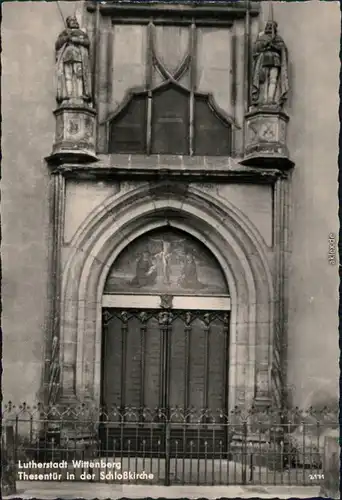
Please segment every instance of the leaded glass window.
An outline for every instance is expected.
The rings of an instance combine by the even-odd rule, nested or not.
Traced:
[[[131,90],[129,96],[114,114],[108,120],[108,153],[147,154],[229,156],[232,151],[232,121],[227,113],[218,106],[214,94],[209,91],[205,93],[201,87],[201,81],[209,82],[216,78],[215,71],[221,71],[222,78],[230,75],[230,37],[229,28],[222,32],[226,46],[219,57],[222,69],[212,68],[212,75],[197,62],[200,53],[200,60],[211,60],[210,47],[212,32],[209,28],[197,27],[194,22],[188,26],[160,26],[151,22],[144,26],[140,25],[141,40],[146,36],[146,79],[141,88]],[[231,89],[227,82],[227,90],[222,83],[217,95],[228,95]],[[120,25],[117,29],[116,41],[121,36],[123,41],[123,29]],[[131,37],[137,36],[138,31],[129,26]],[[136,71],[133,52],[132,57],[132,72]],[[112,71],[120,71],[123,67],[123,63]],[[117,88],[122,84],[117,75]]]

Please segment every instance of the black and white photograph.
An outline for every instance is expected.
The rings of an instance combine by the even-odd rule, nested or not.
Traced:
[[[2,315],[2,381],[1,490],[3,499],[34,499],[267,498],[340,498],[339,357],[339,251],[338,184],[341,9],[339,1],[166,0],[46,1],[2,1],[2,180],[1,211]]]

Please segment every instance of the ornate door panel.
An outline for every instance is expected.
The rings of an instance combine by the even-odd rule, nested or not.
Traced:
[[[113,263],[107,277],[103,295],[102,400],[110,415],[103,427],[105,431],[103,449],[120,449],[122,454],[130,451],[136,455],[144,448],[149,447],[149,453],[171,454],[182,448],[182,454],[191,453],[193,442],[197,443],[197,451],[215,449],[216,440],[225,442],[223,427],[217,426],[215,432],[209,430],[208,418],[199,419],[199,413],[205,409],[227,409],[228,334],[230,299],[225,277],[216,259],[202,243],[182,231],[171,228],[159,228],[136,239],[125,248]]]
[[[227,409],[228,337],[229,316],[226,312],[216,311],[199,311],[148,309],[104,309],[103,320],[104,329],[103,342],[103,403],[110,412],[113,407],[121,409],[132,407],[131,413],[127,411],[123,426],[110,426],[111,439],[116,439],[121,451],[126,450],[128,442],[132,442],[132,435],[137,436],[138,427],[140,444],[135,440],[135,453],[139,452],[139,446],[149,435],[149,441],[154,451],[161,451],[165,445],[167,424],[170,424],[169,446],[172,451],[176,442],[186,448],[198,434],[198,418],[200,410],[207,409]],[[210,434],[205,432],[205,420],[203,420],[201,433],[203,445],[208,446],[208,438]],[[178,416],[174,411],[176,407],[186,409],[187,416]],[[151,441],[151,425],[153,425],[153,438]],[[162,409],[159,415],[155,408]],[[215,438],[220,439],[220,432]],[[127,423],[132,416],[131,424]],[[143,407],[149,410],[143,411]]]

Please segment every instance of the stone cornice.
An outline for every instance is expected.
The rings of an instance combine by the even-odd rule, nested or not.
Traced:
[[[165,179],[180,180],[190,182],[239,182],[261,184],[272,184],[280,177],[287,176],[286,172],[276,168],[257,166],[244,166],[239,163],[240,159],[228,157],[200,157],[157,155],[148,156],[138,155],[111,154],[107,155],[98,155],[99,161],[92,163],[77,163],[67,162],[51,169],[53,173],[60,172],[67,177],[97,179],[102,179],[151,180]]]
[[[207,23],[209,20],[222,22],[239,18],[244,18],[248,9],[251,16],[255,16],[259,14],[260,8],[259,2],[253,1],[248,2],[244,0],[234,1],[222,1],[218,2],[204,1],[190,1],[176,2],[136,1],[111,1],[101,2],[99,7],[101,15],[116,17],[127,21],[131,18],[140,18],[152,16],[162,21],[168,20],[173,21],[186,22],[192,20],[200,21],[206,19]],[[97,1],[89,1],[87,7],[90,12],[95,10]]]

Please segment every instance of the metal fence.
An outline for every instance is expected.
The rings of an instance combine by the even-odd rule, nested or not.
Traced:
[[[108,483],[226,485],[230,484],[277,485],[318,485],[324,477],[322,458],[324,437],[333,428],[338,428],[338,415],[326,408],[316,412],[312,408],[303,412],[297,408],[285,411],[269,408],[261,412],[254,408],[247,410],[236,408],[227,413],[219,410],[197,409],[186,409],[111,408],[106,410],[85,405],[69,407],[56,406],[50,407],[21,405],[17,407],[11,404],[5,406],[2,424],[13,429],[13,454],[18,480],[97,481]]]

